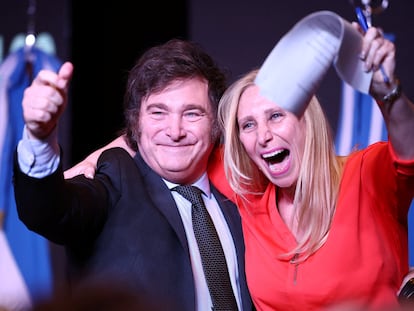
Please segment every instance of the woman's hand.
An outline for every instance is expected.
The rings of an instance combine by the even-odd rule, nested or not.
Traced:
[[[103,147],[95,151],[89,155],[82,161],[65,171],[64,174],[65,179],[71,178],[75,176],[83,174],[86,178],[93,179],[95,175],[97,166],[97,162],[99,157],[104,150],[115,147],[120,147],[126,150],[132,157],[135,156],[135,152],[127,145],[124,136],[119,136],[111,142]]]

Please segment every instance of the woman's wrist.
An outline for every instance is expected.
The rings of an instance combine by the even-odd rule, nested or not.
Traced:
[[[402,87],[399,79],[395,77],[392,89],[385,95],[381,98],[377,100],[379,100],[383,103],[385,104],[392,105],[397,99],[401,97],[402,93]]]
[[[410,279],[409,279],[403,287],[400,292],[398,296],[399,301],[402,303],[410,301],[414,301],[414,277]]]

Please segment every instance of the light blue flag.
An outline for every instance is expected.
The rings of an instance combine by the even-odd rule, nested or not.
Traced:
[[[381,113],[375,101],[369,95],[363,94],[353,89],[345,83],[342,83],[342,89],[341,108],[339,118],[335,144],[338,155],[347,155],[355,148],[363,148],[377,141],[385,141],[388,139],[386,127]],[[409,237],[409,248],[410,266],[414,266],[414,200],[411,205],[408,217]]]
[[[0,66],[0,148],[1,152],[0,161],[0,210],[5,216],[3,226],[11,251],[32,298],[43,297],[51,294],[53,286],[53,280],[49,242],[40,236],[28,230],[18,218],[15,203],[12,182],[13,153],[21,136],[24,123],[22,115],[22,108],[21,103],[24,89],[31,83],[28,68],[26,64],[26,55],[23,47],[9,55]],[[54,56],[33,47],[31,54],[32,73],[34,77],[42,69],[50,69],[56,71],[60,68],[61,62]]]

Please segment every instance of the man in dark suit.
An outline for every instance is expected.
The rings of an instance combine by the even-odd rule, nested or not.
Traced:
[[[68,180],[64,180],[60,150],[57,139],[58,121],[67,103],[67,90],[73,71],[72,63],[65,63],[57,73],[42,70],[26,91],[23,101],[25,130],[16,152],[14,175],[15,194],[19,217],[29,229],[66,248],[75,287],[88,282],[112,283],[137,293],[152,310],[211,311],[213,306],[191,222],[191,203],[173,189],[176,185],[195,185],[203,191],[203,198],[222,244],[230,276],[231,285],[237,304],[234,310],[252,310],[252,304],[246,283],[244,268],[244,246],[240,219],[236,206],[231,203],[210,184],[206,171],[208,159],[220,135],[217,119],[217,104],[225,88],[225,77],[209,56],[194,43],[178,40],[173,40],[149,50],[140,58],[129,74],[125,99],[126,136],[128,145],[137,152],[134,158],[121,148],[114,148],[104,151],[98,161],[98,168],[94,179],[77,176]]]

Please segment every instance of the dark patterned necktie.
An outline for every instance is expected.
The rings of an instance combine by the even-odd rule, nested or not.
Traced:
[[[205,276],[212,300],[213,304],[213,310],[218,311],[229,311],[238,310],[237,304],[233,293],[224,253],[216,230],[202,199],[201,195],[202,191],[198,188],[190,185],[185,185],[172,188],[192,203],[192,220],[195,237],[198,244]]]

